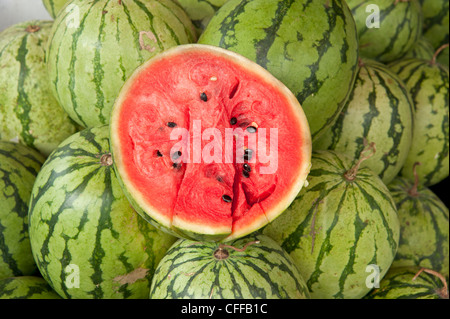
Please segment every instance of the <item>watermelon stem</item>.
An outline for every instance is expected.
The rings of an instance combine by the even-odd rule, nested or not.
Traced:
[[[344,178],[348,180],[349,181],[353,181],[356,179],[357,173],[359,169],[362,162],[370,158],[376,153],[376,149],[375,144],[373,141],[368,147],[361,152],[361,154],[360,158],[354,166],[344,174]],[[367,155],[362,155],[367,152],[371,150],[371,153]]]
[[[244,245],[243,248],[237,248],[233,246],[224,244],[220,244],[219,247],[219,249],[229,248],[239,252],[244,252],[247,248],[249,246],[254,244],[258,244],[261,242],[259,241],[251,241]]]
[[[111,153],[105,153],[107,154],[103,154],[100,159],[100,164],[103,166],[111,166],[113,163],[112,157]]]
[[[40,27],[35,25],[29,25],[26,29],[25,31],[29,33],[34,33],[40,30]]]
[[[436,63],[437,58],[441,52],[445,49],[449,47],[449,43],[445,44],[438,48],[434,54],[432,59],[431,62],[432,65],[435,65]]]
[[[449,296],[447,282],[445,277],[441,274],[433,270],[432,270],[425,268],[421,268],[418,273],[414,276],[412,280],[414,281],[422,272],[424,272],[428,273],[437,277],[442,281],[443,285],[443,286],[441,289],[437,290],[438,295],[443,299],[449,299]]]
[[[416,167],[421,164],[420,162],[416,162],[413,167],[413,172],[415,180],[413,187],[408,191],[409,195],[415,197],[419,196],[418,191],[419,178],[418,176]]]

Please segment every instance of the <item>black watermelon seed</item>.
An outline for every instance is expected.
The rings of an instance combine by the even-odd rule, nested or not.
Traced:
[[[172,154],[172,159],[176,160],[177,159],[183,154],[181,153],[183,152],[179,151]]]
[[[231,125],[235,125],[237,122],[237,120],[234,116],[232,119],[231,117],[230,123]]]
[[[177,124],[173,122],[169,122],[168,121],[167,126],[173,128],[177,126]]]
[[[253,158],[252,157],[253,151],[250,149],[245,149],[244,154],[244,160],[249,161]]]
[[[249,172],[245,170],[242,172],[244,177],[249,178],[250,176]]]
[[[245,171],[249,173],[251,172],[251,169],[250,165],[246,164],[243,165],[244,171]]]
[[[158,157],[162,157],[163,155],[158,149],[156,153],[156,154]]]
[[[250,133],[256,133],[257,130],[256,127],[252,126],[248,126],[246,130]]]
[[[177,163],[173,163],[172,167],[176,169],[177,168],[179,168],[179,164]]]
[[[208,99],[206,94],[204,92],[200,94],[200,98],[202,101],[207,102]]]
[[[232,198],[228,195],[223,195],[222,197],[223,201],[227,202],[228,203],[232,202]]]

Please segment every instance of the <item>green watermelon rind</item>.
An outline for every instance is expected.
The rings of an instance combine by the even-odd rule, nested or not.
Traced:
[[[360,153],[366,148],[367,143],[375,143],[376,151],[372,157],[363,162],[361,166],[368,167],[380,177],[386,185],[398,175],[406,160],[413,140],[414,114],[414,105],[409,92],[400,78],[386,66],[373,60],[362,59],[355,84],[349,99],[335,123],[313,145],[314,150],[334,150],[346,154],[352,158],[358,158]]]
[[[159,264],[153,280],[149,299],[262,299],[309,299],[309,294],[305,283],[289,255],[275,242],[267,236],[261,235],[252,235],[228,243],[237,249],[223,247],[229,254],[228,258],[219,260],[214,257],[214,253],[222,245],[215,243],[204,243],[181,239],[172,246]]]
[[[392,264],[398,248],[400,228],[396,206],[387,188],[380,178],[368,168],[360,167],[354,181],[349,181],[343,176],[355,164],[348,156],[334,151],[313,151],[312,168],[308,178],[309,187],[303,188],[287,211],[265,228],[262,233],[272,238],[285,250],[290,254],[306,282],[313,299],[360,299],[369,292],[370,288],[366,283],[368,266],[378,267],[380,278],[384,276]]]
[[[62,108],[54,97],[48,79],[48,74],[45,64],[46,47],[51,30],[53,22],[44,20],[31,20],[14,25],[0,32],[0,139],[15,141],[34,148],[38,150],[46,156],[65,139],[77,131],[77,127]]]
[[[0,250],[0,279],[16,276],[33,275],[38,270],[32,255],[28,230],[28,203],[31,196],[32,188],[38,173],[45,160],[43,156],[35,150],[20,144],[6,141],[0,141]]]
[[[32,252],[41,274],[57,293],[64,298],[89,299],[137,299],[148,298],[151,280],[155,268],[167,249],[175,242],[176,238],[156,230],[133,210],[122,191],[110,162],[109,145],[109,129],[106,125],[81,131],[65,140],[50,156],[44,164],[34,184],[29,208],[29,229]],[[77,273],[79,281],[77,286]]]
[[[47,283],[43,278],[35,276],[20,276],[18,277],[13,277],[7,278],[0,280],[0,299],[62,299]]]

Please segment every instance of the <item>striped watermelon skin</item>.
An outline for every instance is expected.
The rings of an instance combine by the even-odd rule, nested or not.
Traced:
[[[418,266],[435,270],[445,276],[449,277],[449,211],[445,204],[429,189],[423,186],[418,186],[416,193],[411,194],[410,191],[415,184],[404,178],[398,176],[388,187],[396,203],[400,221],[401,231],[399,247],[392,267],[411,266]]]
[[[52,18],[55,18],[65,5],[65,4],[69,2],[69,0],[43,0],[43,3],[46,9]]]
[[[23,145],[11,142],[0,141],[0,250],[0,279],[16,276],[31,275],[38,271],[32,255],[28,231],[28,204],[35,179],[45,159],[41,154],[34,150]]]
[[[280,246],[267,236],[261,235],[251,235],[229,243],[235,250],[215,243],[197,242],[181,239],[171,247],[158,266],[152,283],[150,299],[281,299],[309,299],[309,294],[305,283],[290,257]],[[223,248],[219,253],[218,248]]]
[[[53,27],[47,57],[47,63],[52,88],[55,96],[72,119],[84,127],[92,127],[108,123],[113,103],[125,81],[137,67],[153,56],[171,47],[196,41],[195,29],[186,13],[177,2],[170,0],[150,0],[146,1],[132,0],[97,0],[93,1],[73,0],[67,6],[65,12],[57,17]]]
[[[359,39],[361,56],[367,58],[377,60],[384,63],[393,61],[403,57],[414,45],[419,39],[422,33],[422,27],[423,25],[421,7],[418,0],[399,1],[395,0],[346,0],[352,12],[357,26]],[[369,28],[367,24],[369,17],[373,9],[367,11],[369,5],[376,5],[379,9],[379,28]]]
[[[0,281],[0,299],[62,299],[47,283],[44,279],[40,277],[30,276],[21,276],[19,277],[14,277],[6,278]]]
[[[437,60],[440,64],[448,69],[449,67],[449,54],[450,50],[447,46],[437,57]]]
[[[35,182],[30,202],[29,219],[29,230],[33,255],[42,275],[58,294],[64,298],[72,298],[95,299],[148,298],[152,276],[157,264],[165,252],[174,242],[175,238],[158,231],[140,217],[130,206],[118,183],[109,152],[109,126],[102,126],[84,130],[70,137],[59,146],[46,161]],[[75,283],[75,274],[79,274],[79,289]]]
[[[352,162],[348,157],[334,151],[314,151],[312,161],[312,168],[308,178],[309,186],[301,190],[296,199],[286,212],[266,227],[263,232],[277,242],[291,255],[307,284],[312,298],[317,299],[343,298],[348,299],[361,298],[371,290],[365,284],[368,274],[366,270],[367,266],[375,264],[379,267],[381,278],[386,274],[394,259],[398,246],[400,226],[395,204],[388,190],[379,177],[368,168],[360,168],[354,181],[349,181],[342,176],[352,167]]]
[[[353,158],[358,158],[368,142],[374,142],[376,146],[376,154],[369,159],[363,162],[363,166],[369,167],[373,171],[378,174],[385,184],[391,182],[398,174],[405,162],[411,146],[413,129],[414,109],[413,103],[409,93],[405,86],[398,76],[384,65],[371,60],[363,60],[361,64],[353,90],[347,103],[336,121],[331,128],[324,133],[314,145],[315,150],[328,149],[344,153]]]
[[[14,25],[0,33],[0,139],[18,141],[25,145],[35,148],[47,156],[63,140],[76,132],[76,127],[54,97],[48,82],[48,75],[45,64],[46,47],[53,23],[49,21],[32,20]]]
[[[424,36],[431,42],[435,49],[439,48],[442,45],[449,43],[449,20],[450,16],[449,9],[449,0],[420,0],[422,7],[423,16],[424,22]]]
[[[194,25],[197,29],[199,35],[202,33],[217,10],[219,10],[222,5],[229,0],[177,0],[185,10],[191,19]]]
[[[413,47],[403,58],[416,58],[431,61],[433,58],[435,51],[433,46],[429,40],[423,36],[418,40],[418,41]]]
[[[443,287],[441,280],[434,275],[423,272],[414,280],[413,279],[416,274],[420,271],[420,267],[392,267],[380,283],[380,288],[375,289],[366,296],[365,299],[443,299],[439,292]]]
[[[311,133],[314,140],[333,123],[345,104],[354,82],[357,69],[358,55],[358,47],[355,23],[345,1],[339,0],[320,0],[316,1],[296,0],[280,0],[268,2],[264,0],[230,0],[219,9],[199,39],[199,43],[214,45],[236,52],[246,57],[264,67],[288,87],[296,96],[306,113],[311,129]]]
[[[416,162],[423,164],[417,168],[419,179],[421,183],[427,186],[435,185],[444,179],[449,175],[449,70],[439,64],[433,64],[426,60],[414,59],[406,59],[390,64],[389,67],[398,74],[400,78],[406,85],[409,90],[415,106],[415,124],[413,133],[414,141],[404,166],[401,171],[401,175],[414,182],[413,167]]]

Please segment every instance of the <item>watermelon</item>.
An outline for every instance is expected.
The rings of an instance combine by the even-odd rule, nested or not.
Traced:
[[[418,180],[414,183],[402,177],[397,177],[388,187],[396,203],[400,221],[401,233],[399,246],[393,266],[397,267],[404,266],[419,266],[432,269],[441,273],[442,275],[449,276],[449,211],[445,204],[429,189],[423,185],[419,185]]]
[[[177,2],[170,0],[148,0],[143,2],[131,0],[99,0],[95,1],[73,0],[67,6],[67,10],[56,18],[52,31],[47,57],[50,81],[54,94],[71,118],[83,127],[91,127],[109,123],[111,109],[121,87],[136,68],[148,59],[160,52],[177,45],[196,41],[195,29],[187,15]]]
[[[355,163],[348,157],[335,151],[314,151],[312,157],[312,168],[308,178],[309,187],[302,189],[295,200],[286,212],[264,228],[263,233],[274,239],[290,254],[307,284],[312,298],[317,299],[341,298],[350,299],[361,298],[369,292],[370,288],[366,285],[367,267],[376,265],[381,279],[386,274],[394,259],[398,247],[400,226],[395,204],[387,188],[378,176],[368,168],[360,167],[361,162],[374,152],[368,147],[362,154],[361,158]]]
[[[333,123],[344,106],[355,80],[358,58],[358,44],[355,24],[346,2],[342,0],[278,0],[274,1],[258,0],[230,0],[221,7],[212,19],[199,39],[199,43],[218,46],[238,53],[256,62],[265,68],[286,85],[295,95],[304,109],[311,128],[311,133],[314,141],[328,127]]]
[[[43,0],[43,3],[46,9],[52,18],[55,18],[65,5],[65,4],[69,2],[69,0]]]
[[[380,283],[380,287],[374,290],[364,298],[367,299],[448,299],[448,287],[444,278],[438,273],[429,269],[425,269],[418,267],[392,267]]]
[[[448,69],[449,67],[449,49],[447,46],[438,56],[437,54],[437,59],[438,63],[439,63],[444,66]]]
[[[163,255],[176,239],[155,229],[134,211],[125,197],[118,183],[112,164],[112,157],[109,151],[109,126],[102,126],[84,130],[66,139],[47,159],[36,179],[31,196],[29,215],[29,229],[32,252],[41,273],[44,278],[61,297],[66,298],[99,299],[148,298],[151,280],[157,264]]]
[[[47,283],[43,278],[34,276],[20,276],[18,277],[13,277],[7,278],[0,280],[0,299],[62,299]]]
[[[231,242],[228,245],[208,242],[197,242],[181,239],[172,246],[159,264],[152,282],[150,299],[291,299],[309,299],[309,294],[304,281],[289,255],[272,239],[263,235],[252,235]]]
[[[409,93],[405,86],[395,73],[382,64],[371,60],[361,60],[360,66],[355,85],[349,99],[334,125],[322,135],[314,144],[314,150],[335,150],[346,154],[352,158],[357,158],[368,142],[375,142],[377,149],[375,155],[363,162],[362,166],[367,166],[381,177],[384,183],[388,184],[399,173],[405,162],[411,146],[413,129],[414,107]]]
[[[241,55],[213,46],[194,44],[179,46],[169,50],[152,59],[139,68],[126,83],[116,101],[111,118],[111,147],[117,172],[128,198],[136,210],[152,224],[182,238],[205,241],[228,241],[242,237],[260,228],[275,218],[287,208],[302,187],[310,168],[311,138],[306,117],[294,95],[280,82],[264,69]]]
[[[194,25],[198,29],[198,34],[202,33],[215,13],[222,5],[229,0],[177,0],[185,10],[191,19]]]
[[[432,60],[432,59],[434,55],[435,51],[433,46],[429,40],[423,36],[414,44],[413,48],[402,58],[417,58],[427,60]]]
[[[37,268],[32,255],[28,231],[28,204],[35,179],[44,161],[44,157],[38,152],[30,148],[20,144],[4,141],[0,141],[0,248],[0,279],[16,276],[32,275],[36,272]]]
[[[11,26],[0,33],[0,139],[16,141],[37,149],[46,156],[63,140],[76,132],[77,128],[64,111],[53,96],[48,80],[48,75],[45,64],[46,47],[53,23],[49,21],[34,20]]]
[[[389,67],[398,74],[400,78],[406,85],[412,97],[415,107],[415,124],[413,132],[413,143],[401,173],[405,177],[414,182],[413,167],[416,162],[423,163],[417,170],[420,182],[425,185],[430,186],[437,184],[449,175],[449,70],[436,62],[417,59],[406,59],[390,64]]]
[[[411,50],[422,34],[422,27],[423,25],[421,7],[418,0],[350,0],[346,0],[352,12],[357,26],[361,56],[366,58],[373,59],[386,63],[402,58],[407,52]]]
[[[430,41],[435,49],[439,48],[442,45],[449,43],[449,19],[450,15],[449,10],[449,0],[420,0],[422,8],[424,23],[423,27],[424,27],[423,33],[426,38]]]

